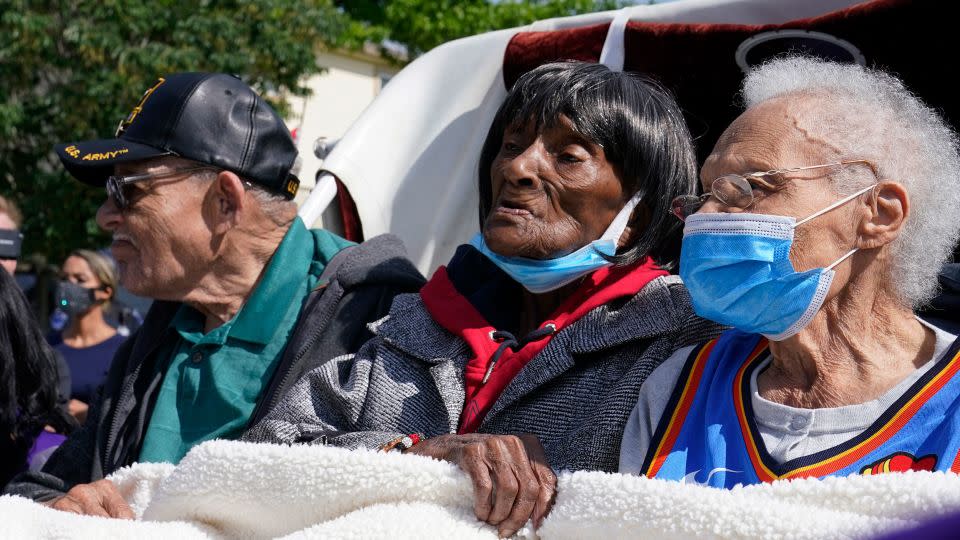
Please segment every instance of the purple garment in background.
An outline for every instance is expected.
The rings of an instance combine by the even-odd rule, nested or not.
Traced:
[[[932,540],[943,540],[959,538],[960,532],[960,513],[953,513],[945,516],[931,519],[916,527],[903,530],[878,537],[876,540],[913,540],[917,539]]]
[[[27,455],[27,468],[31,470],[39,470],[56,449],[61,444],[66,440],[66,436],[59,434],[53,433],[43,430],[37,438]]]

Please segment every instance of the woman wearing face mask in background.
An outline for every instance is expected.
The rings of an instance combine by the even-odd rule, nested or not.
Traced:
[[[69,411],[80,423],[84,422],[89,405],[94,398],[96,389],[103,383],[115,352],[125,338],[119,335],[116,330],[105,321],[104,312],[116,291],[116,276],[112,262],[100,254],[87,250],[75,250],[64,261],[57,290],[57,307],[68,315],[68,323],[62,333],[53,335],[50,341],[55,350],[62,354],[71,372],[72,384]]]

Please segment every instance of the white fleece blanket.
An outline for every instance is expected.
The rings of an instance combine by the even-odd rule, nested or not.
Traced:
[[[445,462],[394,453],[355,452],[323,447],[289,447],[214,440],[194,448],[179,465],[137,464],[111,476],[139,518],[133,522],[60,513],[22,498],[0,496],[0,538],[175,538],[179,540],[218,538],[456,538],[496,538],[496,529],[476,521],[472,511],[471,483],[459,469]],[[960,508],[960,475],[924,472],[785,482],[727,490],[606,473],[580,472],[560,474],[555,506],[540,531],[522,530],[520,535],[547,539],[578,538],[834,538],[867,537],[918,523],[926,518]]]

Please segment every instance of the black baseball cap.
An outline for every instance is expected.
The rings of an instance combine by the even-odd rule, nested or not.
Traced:
[[[287,127],[277,113],[251,88],[235,76],[219,73],[177,73],[161,78],[149,88],[127,117],[118,126],[116,138],[57,144],[55,150],[67,170],[81,182],[102,187],[116,164],[164,156],[177,156],[231,171],[243,178],[292,199],[298,191],[300,181],[290,172],[297,155],[297,150]]]

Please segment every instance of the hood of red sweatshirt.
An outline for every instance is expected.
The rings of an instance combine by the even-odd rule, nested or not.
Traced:
[[[604,267],[585,277],[576,290],[545,320],[528,336],[515,336],[524,292],[522,287],[472,246],[462,245],[447,266],[439,268],[420,293],[426,307],[435,321],[448,331],[460,337],[470,346],[473,353],[465,368],[466,405],[460,421],[460,433],[475,431],[500,394],[529,361],[548,345],[552,337],[596,307],[621,298],[635,296],[649,281],[668,274],[648,258],[630,265]]]

